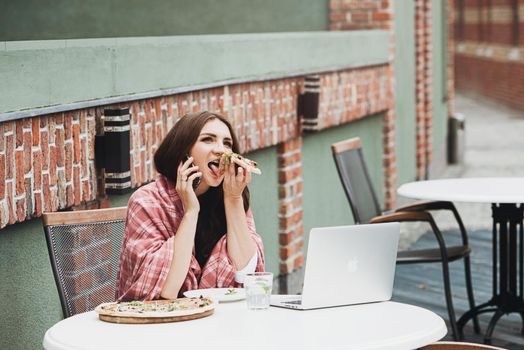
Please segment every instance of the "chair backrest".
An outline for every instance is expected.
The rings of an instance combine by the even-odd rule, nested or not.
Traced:
[[[421,348],[421,350],[506,350],[508,349],[481,344],[472,343],[458,342],[438,342],[427,345]]]
[[[63,313],[66,318],[79,313],[92,310],[100,303],[114,301],[115,295],[115,286],[126,216],[127,207],[117,208],[48,213],[43,213],[43,224],[51,263],[62,306]]]
[[[370,219],[381,214],[379,202],[371,181],[367,167],[364,158],[360,140],[359,138],[354,138],[339,142],[332,145],[332,151],[337,170],[352,211],[354,217],[355,223],[360,224],[368,223]]]

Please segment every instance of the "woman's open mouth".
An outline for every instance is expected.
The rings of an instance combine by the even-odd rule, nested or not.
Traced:
[[[219,169],[219,159],[215,159],[217,160],[210,161],[208,164],[208,168],[211,170],[212,174],[216,177],[218,177],[221,175]]]

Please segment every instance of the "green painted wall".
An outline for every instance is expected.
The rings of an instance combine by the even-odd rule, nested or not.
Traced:
[[[253,176],[251,184],[249,185],[251,196],[251,206],[255,220],[257,231],[263,239],[265,255],[265,269],[275,274],[279,274],[279,225],[278,212],[279,208],[278,197],[278,170],[277,151],[276,147],[271,147],[249,153],[249,157],[257,162],[262,172],[261,176]]]
[[[153,1],[135,0],[57,0],[51,1],[27,0],[3,1],[0,5],[0,40],[37,40],[83,38],[178,35],[224,33],[276,32],[328,30],[328,0],[197,0],[157,0]]]
[[[29,349],[42,349],[41,344],[45,331],[62,318],[62,313],[58,294],[55,285],[42,226],[41,220],[31,220],[31,221],[13,225],[0,230],[0,293],[0,299],[4,301],[2,315],[0,319],[0,349],[24,350]]]
[[[432,96],[433,102],[433,145],[434,161],[442,161],[446,148],[447,124],[448,115],[447,98],[447,77],[446,73],[447,61],[447,30],[446,23],[447,19],[445,15],[446,1],[434,0],[432,2],[433,9],[432,14],[432,48],[433,72],[432,76],[433,82],[433,92]]]
[[[114,103],[118,97],[126,101],[173,94],[213,86],[225,85],[241,81],[252,81],[274,79],[317,72],[386,63],[388,58],[388,32],[383,30],[363,30],[347,32],[261,33],[255,34],[180,36],[137,38],[126,38],[0,42],[0,112],[31,113],[23,110],[42,108],[60,108],[68,110],[100,105],[100,99],[112,99],[102,104]],[[56,112],[37,110],[33,115]],[[365,44],[367,50],[359,50]]]
[[[353,217],[343,189],[338,176],[331,151],[331,144],[356,136],[361,138],[367,165],[379,199],[383,204],[383,177],[382,162],[383,150],[382,135],[383,115],[379,114],[335,128],[331,128],[314,134],[306,135],[303,139],[303,152],[302,156],[303,172],[303,218],[306,248],[310,229],[314,227],[325,226],[334,226],[354,223]]]
[[[415,124],[416,112],[415,99],[416,101],[415,90],[416,77],[415,68],[415,43],[414,39],[415,17],[415,4],[414,0],[406,0],[402,1],[394,1],[394,14],[395,46],[396,48],[394,66],[395,74],[395,93],[396,133],[395,137],[396,145],[397,173],[398,184],[413,181],[416,175],[416,129]]]

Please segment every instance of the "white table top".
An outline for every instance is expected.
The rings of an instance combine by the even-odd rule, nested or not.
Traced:
[[[444,179],[412,182],[401,185],[398,189],[398,194],[405,197],[418,199],[433,200],[440,200],[460,202],[491,203],[524,203],[524,177],[491,177],[489,178],[464,178]]]
[[[124,349],[128,350],[139,349],[243,349],[287,349],[414,349],[440,339],[448,332],[444,322],[439,316],[428,310],[414,306],[393,302],[386,302],[306,311],[290,310],[272,307],[268,310],[258,311],[248,311],[244,301],[218,304],[213,315],[205,318],[189,321],[159,324],[137,325],[114,324],[100,321],[94,311],[77,315],[61,321],[53,326],[46,332],[43,344],[46,350],[79,349]]]

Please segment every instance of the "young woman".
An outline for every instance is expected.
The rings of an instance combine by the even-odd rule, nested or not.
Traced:
[[[229,150],[239,154],[238,143],[231,125],[224,117],[215,113],[203,112],[184,115],[173,127],[162,142],[154,156],[155,165],[159,175],[155,181],[137,190],[129,199],[125,233],[118,272],[116,296],[119,301],[135,300],[170,299],[179,297],[187,290],[218,287],[233,287],[241,285],[245,273],[264,270],[263,244],[255,229],[254,219],[249,208],[249,192],[247,186],[251,179],[251,174],[239,164],[226,164],[223,173],[219,167],[220,155]]]

